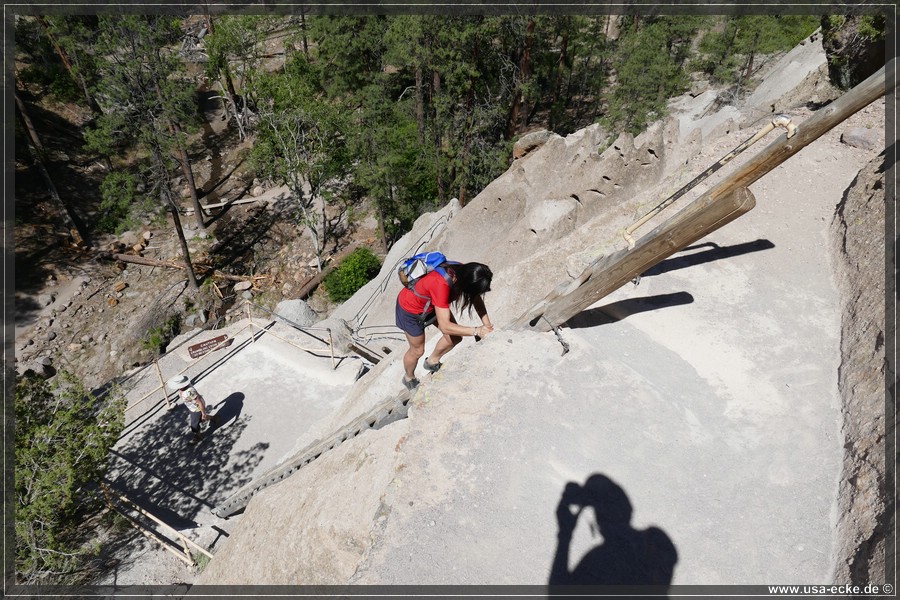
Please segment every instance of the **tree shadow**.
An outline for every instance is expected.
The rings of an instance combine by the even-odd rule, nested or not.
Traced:
[[[209,259],[213,270],[229,267],[240,273],[250,272],[257,244],[266,239],[274,225],[281,219],[282,212],[278,210],[262,210],[251,214],[242,222],[238,223],[236,219],[229,222],[221,222],[217,225],[216,234],[219,239],[209,250]]]
[[[211,509],[235,491],[252,480],[254,471],[263,459],[268,443],[259,442],[246,449],[238,450],[238,442],[247,426],[248,418],[241,418],[244,394],[236,391],[214,408],[214,413],[220,415],[220,424],[206,431],[201,442],[191,444],[192,435],[188,425],[188,409],[181,403],[171,410],[153,411],[159,416],[138,429],[132,428],[128,438],[111,451],[111,463],[108,476],[110,486],[155,516],[165,515],[175,528],[190,527],[203,507]]]
[[[210,209],[211,215],[210,219],[206,223],[207,228],[226,217],[229,211],[234,207],[236,202],[245,198],[250,191],[252,183],[245,183],[243,189],[237,189],[233,198],[225,201],[224,205],[218,208]],[[231,175],[232,171],[220,183],[225,182]],[[233,191],[237,188],[231,188],[227,191]]]
[[[211,110],[203,110],[201,120],[201,145],[191,151],[190,160],[194,163],[208,159],[210,166],[210,174],[202,189],[198,186],[198,197],[206,199],[208,204],[219,200],[223,196],[237,187],[233,185],[225,186],[226,182],[232,184],[232,175],[247,161],[245,156],[241,158],[226,172],[223,166],[226,156],[221,149],[226,148],[233,148],[239,146],[238,134],[229,127],[219,134],[215,132],[210,122],[211,118],[216,119],[220,118]],[[211,102],[207,99],[215,92],[202,92],[198,100],[201,106],[208,106]],[[240,198],[250,188],[251,184],[247,182],[244,193],[238,195],[235,200]]]
[[[733,257],[748,253],[771,249],[775,247],[774,243],[766,239],[760,239],[753,241],[724,247],[712,242],[707,242],[682,249],[682,253],[693,251],[706,247],[711,248],[705,251],[682,255],[662,261],[641,274],[641,277],[653,276],[714,261]]]
[[[568,586],[629,586],[619,591],[632,594],[638,592],[665,596],[671,583],[678,556],[676,548],[666,533],[657,526],[638,531],[631,526],[632,506],[624,490],[607,476],[595,473],[588,478],[583,486],[570,482],[566,484],[556,511],[559,528],[558,544],[549,580],[550,598],[573,593]],[[579,516],[585,508],[591,508],[597,522],[590,524],[592,531],[599,532],[603,539],[602,543],[589,550],[572,570],[568,569],[572,537]],[[617,591],[613,588],[604,588],[603,593]]]
[[[567,326],[572,329],[587,328],[614,323],[622,320],[634,314],[642,312],[692,303],[694,299],[692,295],[686,292],[677,292],[641,298],[626,299],[595,308],[585,310],[571,318],[567,322]]]
[[[99,205],[99,194],[95,192],[99,187],[104,171],[93,174],[83,170],[98,159],[82,149],[85,143],[80,128],[61,116],[42,107],[32,98],[30,93],[19,91],[26,103],[29,116],[34,124],[46,153],[43,161],[59,195],[72,208],[72,217],[83,231],[87,231],[87,223]],[[17,150],[17,156],[28,157],[27,162],[31,162],[30,153],[21,148]],[[46,184],[41,180],[37,189],[42,194],[46,194]],[[20,182],[17,177],[16,187],[18,193]]]

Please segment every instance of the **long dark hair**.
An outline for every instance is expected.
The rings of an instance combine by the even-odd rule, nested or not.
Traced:
[[[488,266],[477,262],[469,262],[471,263],[455,264],[448,268],[454,272],[456,278],[450,289],[450,302],[459,302],[460,311],[467,310],[470,314],[474,301],[489,291],[493,274]]]

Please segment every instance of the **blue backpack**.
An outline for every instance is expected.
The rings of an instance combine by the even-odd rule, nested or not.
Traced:
[[[417,281],[432,271],[436,271],[441,274],[449,286],[452,285],[452,279],[444,268],[444,265],[461,264],[457,262],[447,260],[441,252],[425,252],[413,256],[403,261],[398,269],[398,276],[405,287],[418,297],[427,300],[423,311],[419,317],[426,325],[432,323],[434,315],[429,319],[426,315],[430,312],[431,304],[431,299],[416,292],[415,287]]]

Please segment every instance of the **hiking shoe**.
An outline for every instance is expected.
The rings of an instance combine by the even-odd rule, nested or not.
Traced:
[[[427,359],[423,362],[423,366],[428,372],[434,373],[441,369],[442,363],[438,363],[434,364],[429,363]]]
[[[411,380],[407,380],[404,375],[402,380],[404,385],[408,390],[412,391],[419,385],[419,381],[416,377]]]

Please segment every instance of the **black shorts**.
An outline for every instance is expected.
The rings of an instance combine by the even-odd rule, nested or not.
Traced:
[[[395,311],[396,325],[402,330],[411,336],[416,337],[424,335],[424,331],[426,326],[436,323],[436,313],[434,310],[424,315],[416,315],[408,312],[400,307],[399,302],[397,302]]]

